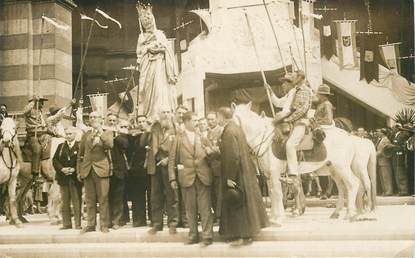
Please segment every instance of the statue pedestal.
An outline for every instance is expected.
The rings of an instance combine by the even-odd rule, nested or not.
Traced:
[[[53,1],[39,0],[24,1],[12,0],[3,0],[0,7],[0,103],[6,104],[11,112],[17,112],[22,111],[28,100],[33,94],[42,95],[48,98],[47,105],[53,105],[62,106],[72,98],[72,10],[76,5],[70,0],[57,0]],[[71,28],[67,31],[59,29],[44,21],[41,66],[41,78],[40,85],[38,85],[39,57],[41,45],[40,41],[41,18],[43,14],[48,17],[54,19],[57,23],[67,25]]]

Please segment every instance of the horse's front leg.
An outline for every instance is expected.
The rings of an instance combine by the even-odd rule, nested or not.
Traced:
[[[14,224],[15,226],[19,228],[23,227],[22,223],[19,219],[17,213],[16,197],[17,177],[18,172],[13,172],[10,179],[8,186],[9,201],[10,213],[10,224]]]
[[[270,222],[275,226],[282,226],[282,223],[285,217],[285,210],[284,208],[282,186],[280,179],[280,175],[285,172],[286,164],[282,161],[278,161],[270,166],[269,184],[271,203],[271,215]]]
[[[338,219],[340,215],[340,213],[344,206],[344,205],[345,185],[343,183],[340,176],[339,176],[337,171],[331,166],[330,167],[331,176],[337,187],[338,191],[338,199],[336,205],[336,207],[334,211],[330,216],[331,219]]]
[[[342,169],[343,173],[344,173],[342,178],[346,188],[347,192],[347,213],[345,219],[349,219],[352,222],[356,220],[357,220],[356,201],[358,191],[359,187],[359,183],[360,183],[358,179],[353,173],[350,167],[346,167]]]
[[[28,223],[28,220],[24,217],[23,216],[24,210],[23,210],[25,198],[32,185],[34,181],[34,179],[30,171],[30,163],[26,163],[22,164],[25,165],[29,164],[29,166],[25,166],[20,170],[19,177],[19,181],[21,185],[21,189],[20,189],[18,194],[17,195],[17,211],[19,219],[24,223]]]

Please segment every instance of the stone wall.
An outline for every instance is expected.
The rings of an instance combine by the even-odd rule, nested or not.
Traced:
[[[71,27],[72,23],[71,11],[75,6],[71,0],[31,0],[26,1],[4,0],[0,5],[0,103],[6,104],[11,112],[20,112],[32,95],[43,95],[49,99],[47,105],[54,105],[62,106],[72,98],[72,29],[65,31],[45,22],[43,26],[43,40],[40,32],[43,15],[53,19],[57,22]],[[40,86],[38,81],[39,75],[39,60],[40,50],[42,48]]]

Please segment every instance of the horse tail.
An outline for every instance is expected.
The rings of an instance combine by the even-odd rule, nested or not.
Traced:
[[[377,159],[376,150],[373,144],[371,144],[370,149],[370,153],[368,165],[368,172],[371,183],[371,193],[372,205],[371,210],[375,210],[376,204],[377,188],[377,184],[376,180],[377,176],[376,173],[376,169]]]

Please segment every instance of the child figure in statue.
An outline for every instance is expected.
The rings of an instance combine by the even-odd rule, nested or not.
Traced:
[[[164,33],[156,28],[155,19],[152,12],[152,7],[148,5],[137,4],[136,8],[138,13],[140,30],[140,34],[138,38],[136,53],[137,53],[137,62],[140,71],[138,99],[138,114],[157,119],[157,115],[164,110],[174,111],[176,107],[176,102],[175,85],[177,78],[174,57],[171,49],[168,44],[168,41]]]

